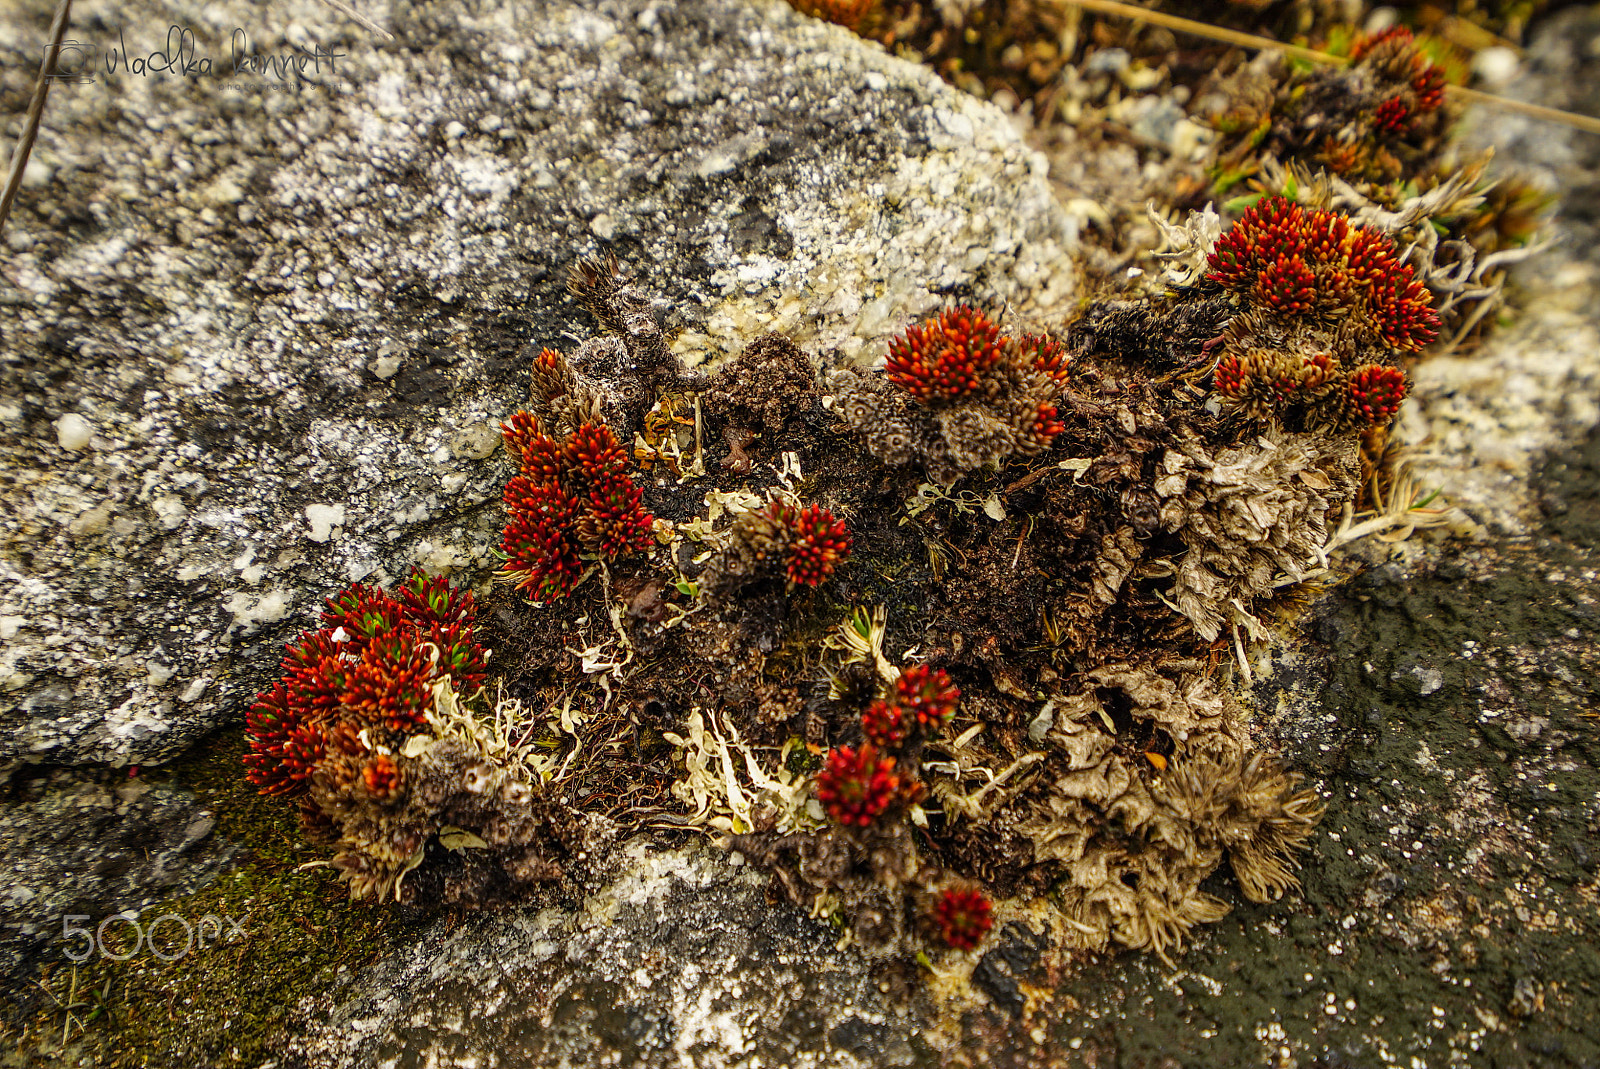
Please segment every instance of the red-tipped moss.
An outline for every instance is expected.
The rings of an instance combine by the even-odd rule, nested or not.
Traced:
[[[1382,132],[1392,134],[1403,133],[1409,124],[1412,115],[1410,107],[1404,100],[1397,97],[1384,100],[1374,112],[1373,125]]]
[[[961,693],[943,669],[933,669],[926,665],[915,665],[904,670],[895,685],[895,699],[898,704],[909,710],[924,729],[935,730],[942,728],[954,715]]]
[[[1214,381],[1217,392],[1228,399],[1236,400],[1243,396],[1251,373],[1249,362],[1238,354],[1225,352],[1219,360],[1214,373]]]
[[[377,800],[384,802],[392,802],[399,797],[403,789],[404,777],[400,769],[388,754],[378,754],[366,763],[362,771],[363,785],[367,793]]]
[[[579,553],[592,553],[608,561],[650,548],[654,517],[642,507],[642,496],[629,474],[627,457],[612,431],[602,423],[586,423],[559,442],[539,433],[528,437],[522,445],[520,473],[507,482],[502,495],[509,515],[500,546],[507,559],[500,570],[532,601],[551,601],[568,596],[583,572]]]
[[[329,626],[305,634],[285,648],[280,681],[259,696],[246,716],[250,751],[244,758],[248,779],[267,795],[290,796],[302,794],[330,749],[345,754],[365,749],[361,733],[404,735],[423,727],[432,702],[432,684],[447,674],[461,690],[481,685],[486,656],[474,638],[475,610],[470,592],[457,590],[445,580],[415,572],[393,596],[379,588],[355,584],[329,599],[321,620]]]
[[[260,787],[263,795],[290,797],[304,793],[309,785],[309,779],[322,752],[322,734],[315,726],[306,725],[284,685],[280,683],[259,697],[246,716],[246,732],[252,750],[244,756],[248,782]]]
[[[872,744],[883,749],[893,750],[899,747],[908,737],[912,720],[907,709],[896,702],[878,699],[871,702],[863,714],[861,724],[864,737]]]
[[[890,342],[886,368],[889,379],[924,403],[959,399],[979,390],[984,374],[1002,360],[1005,346],[999,327],[982,312],[967,305],[943,311],[933,322],[925,325],[913,324],[901,335]]]
[[[519,410],[501,425],[502,440],[508,453],[520,463],[527,448],[534,441],[545,437],[536,417],[525,411]]]
[[[1069,375],[1071,358],[1061,343],[1048,335],[1025,333],[1018,340],[1016,344],[1031,368],[1048,376],[1059,383],[1065,383]]]
[[[799,512],[793,519],[793,539],[787,552],[786,573],[790,581],[798,585],[817,586],[850,557],[852,537],[846,525],[821,506],[814,504]]]
[[[1406,267],[1404,275],[1378,284],[1374,289],[1371,300],[1371,313],[1385,341],[1393,348],[1404,351],[1420,350],[1437,337],[1440,321],[1431,304],[1431,296],[1424,285],[1410,277],[1410,270]]]
[[[641,492],[626,474],[611,474],[599,481],[589,495],[586,512],[579,520],[576,530],[579,540],[591,551],[610,561],[629,554],[647,550],[652,542],[651,534],[653,517],[641,507]]]
[[[320,619],[328,628],[343,629],[347,638],[360,646],[378,635],[389,633],[400,626],[405,614],[399,602],[378,588],[355,583],[344,591],[326,600],[326,607]]]
[[[1316,277],[1311,268],[1299,256],[1281,256],[1264,265],[1259,272],[1252,294],[1253,299],[1270,307],[1281,314],[1296,315],[1310,312],[1316,305]]]
[[[894,771],[895,759],[880,757],[877,748],[868,743],[858,749],[843,747],[830,751],[826,766],[818,773],[816,785],[818,799],[832,819],[845,826],[867,827],[895,803],[902,793],[903,783]]]
[[[1335,213],[1305,208],[1279,197],[1269,197],[1248,210],[1216,243],[1208,261],[1210,281],[1248,297],[1252,305],[1288,318],[1317,315],[1326,318],[1351,317],[1354,322],[1366,321],[1391,348],[1415,352],[1436,337],[1439,323],[1427,288],[1401,259],[1393,241],[1378,232],[1352,225]]]
[[[619,476],[626,477],[628,466],[627,456],[610,428],[603,424],[585,423],[563,441],[562,450],[566,468],[585,485],[594,485],[604,480]]]
[[[403,735],[416,732],[426,724],[426,713],[432,704],[430,685],[436,676],[434,661],[412,630],[378,637],[364,652],[360,661],[351,672],[349,683],[341,699],[343,709],[354,714],[364,723],[382,725],[386,730]]]
[[[1350,398],[1360,418],[1369,425],[1387,423],[1398,411],[1407,391],[1406,377],[1400,369],[1382,365],[1370,364],[1359,368],[1352,374],[1349,385]]]
[[[992,905],[986,897],[976,890],[951,888],[942,892],[934,904],[931,919],[934,928],[948,945],[959,950],[970,950],[976,947],[993,926]]]

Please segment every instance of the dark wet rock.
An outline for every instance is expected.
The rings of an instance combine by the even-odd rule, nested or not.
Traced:
[[[187,793],[123,773],[54,771],[13,779],[0,815],[0,978],[19,989],[28,984],[40,964],[83,959],[91,948],[92,938],[68,930],[97,930],[108,918],[125,913],[138,915],[156,903],[202,886],[229,862],[238,848],[212,834],[217,821]],[[161,912],[158,908],[143,918],[147,921]],[[115,923],[111,934],[125,935]]]

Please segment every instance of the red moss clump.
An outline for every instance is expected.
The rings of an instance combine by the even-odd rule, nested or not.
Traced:
[[[859,748],[841,747],[829,752],[826,766],[818,773],[816,783],[817,797],[831,818],[844,826],[867,827],[900,798],[904,785],[894,770],[894,758],[880,758],[878,749],[868,742]]]
[[[398,589],[398,598],[376,587],[355,584],[326,601],[321,628],[286,646],[281,679],[261,694],[246,715],[250,751],[244,758],[248,780],[268,796],[302,795],[329,749],[366,731],[372,740],[401,737],[424,726],[435,683],[447,676],[458,690],[472,691],[481,685],[486,665],[485,653],[475,639],[475,607],[471,594],[418,571]]]
[[[1387,236],[1351,224],[1335,213],[1306,208],[1280,197],[1269,197],[1248,210],[1218,241],[1208,260],[1210,280],[1281,316],[1360,317],[1374,325],[1386,345],[1406,352],[1420,349],[1436,337],[1439,325],[1426,287],[1401,260],[1394,244]]]
[[[886,369],[890,380],[923,403],[961,399],[979,390],[986,373],[1002,360],[1006,348],[999,327],[982,312],[967,305],[943,311],[934,321],[925,325],[912,324],[902,335],[890,341]]]
[[[862,716],[861,724],[864,737],[875,746],[886,749],[896,749],[905,741],[909,733],[908,710],[900,704],[882,699],[877,699],[870,703]]]
[[[896,702],[911,712],[922,727],[929,730],[935,730],[944,726],[954,714],[961,692],[951,681],[947,673],[941,669],[932,669],[925,665],[915,665],[905,670],[896,682],[895,695]]]
[[[897,749],[917,730],[933,732],[942,728],[954,714],[961,692],[952,684],[946,672],[922,664],[905,669],[886,698],[873,701],[862,715],[861,725],[864,737],[874,745],[887,750]]]
[[[993,927],[992,906],[988,899],[977,890],[950,888],[942,892],[933,907],[931,921],[941,938],[950,946],[959,950],[972,950]]]
[[[534,417],[519,411],[501,427],[506,446],[520,461],[519,474],[508,481],[502,495],[509,514],[500,549],[508,557],[500,571],[533,601],[554,601],[569,595],[583,573],[580,555],[586,552],[609,562],[650,547],[653,516],[642,507],[642,494],[633,482],[625,452],[609,428],[599,423],[585,423],[559,442],[545,435]]]
[[[1349,385],[1350,399],[1361,419],[1368,424],[1385,424],[1398,412],[1400,405],[1407,393],[1407,385],[1404,373],[1400,369],[1383,365],[1369,364],[1358,369],[1352,374]]]
[[[798,585],[816,587],[850,557],[852,537],[846,525],[835,518],[829,510],[814,504],[799,512],[793,521],[794,536],[787,553],[786,574],[790,581]]]

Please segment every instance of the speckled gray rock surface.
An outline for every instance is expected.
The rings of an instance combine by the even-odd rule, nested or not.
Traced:
[[[234,27],[269,55],[312,44],[347,56],[291,92],[250,89],[273,80],[117,74],[57,87],[1,264],[0,479],[0,767],[17,761],[131,763],[171,755],[244,707],[275,665],[277,646],[312,619],[322,596],[349,580],[390,580],[417,564],[483,576],[498,521],[497,421],[514,409],[525,380],[518,350],[590,328],[563,289],[574,258],[608,246],[678,310],[679,349],[689,361],[719,358],[761,328],[854,353],[954,293],[1007,302],[1023,316],[1061,308],[1073,285],[1062,217],[1043,177],[1044,163],[996,113],[915,68],[773,1],[422,3],[377,12],[397,37],[385,44],[318,3],[169,5],[151,0],[87,0],[74,6],[75,27],[103,53],[123,40],[136,55],[163,46],[149,28],[187,24],[196,54],[226,65]],[[20,112],[49,10],[38,4],[30,17],[0,23],[0,100]]]
[[[580,1067],[607,1064],[682,1065],[709,1068],[734,1065],[889,1067],[933,1064],[928,999],[915,972],[882,973],[854,954],[819,954],[834,938],[827,925],[793,910],[761,907],[765,878],[714,848],[658,851],[639,846],[625,862],[623,874],[570,911],[555,908],[485,917],[465,928],[436,923],[393,957],[301,1006],[281,1048],[283,1066],[378,1065],[451,1065]]]

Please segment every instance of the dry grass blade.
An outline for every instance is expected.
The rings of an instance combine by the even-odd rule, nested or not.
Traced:
[[[394,40],[393,35],[366,17],[342,0],[321,0],[325,5],[353,20],[375,35],[379,36],[385,40]]]
[[[22,181],[23,174],[37,136],[51,79],[54,73],[70,16],[71,0],[59,0],[50,32],[50,43],[46,50],[18,144],[13,154],[9,173],[3,193],[0,197],[0,232],[4,227]]]

